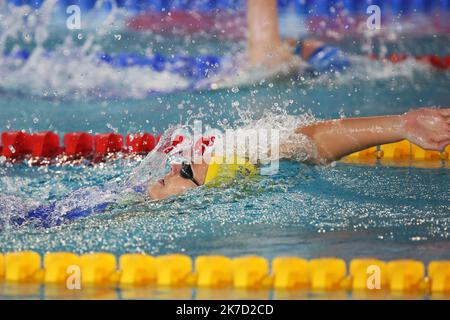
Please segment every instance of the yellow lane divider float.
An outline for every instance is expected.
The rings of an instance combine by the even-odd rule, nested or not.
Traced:
[[[159,288],[230,288],[248,290],[284,290],[335,291],[382,291],[408,293],[437,293],[450,296],[450,261],[431,261],[426,268],[423,262],[414,260],[396,260],[387,262],[375,259],[355,259],[350,262],[348,271],[346,261],[335,258],[324,258],[307,260],[296,257],[276,257],[271,263],[265,258],[257,256],[248,256],[233,258],[221,256],[199,256],[193,261],[188,255],[174,254],[155,257],[143,254],[126,254],[119,257],[119,266],[115,255],[107,253],[94,253],[79,255],[62,252],[45,254],[41,268],[41,257],[37,252],[27,251],[0,254],[0,283],[13,284],[49,284],[65,286],[68,278],[72,277],[78,267],[82,285],[91,287],[118,286],[137,288],[150,285]]]
[[[450,164],[450,146],[447,147],[444,152],[432,151],[425,150],[405,140],[398,142],[374,147],[354,153],[344,158],[342,162],[370,164],[379,161],[383,164],[414,166],[430,168],[428,167],[440,167],[444,164]]]

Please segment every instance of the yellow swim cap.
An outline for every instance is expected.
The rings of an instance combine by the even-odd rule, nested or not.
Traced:
[[[257,174],[257,168],[252,164],[248,161],[242,158],[236,156],[232,157],[226,157],[212,156],[207,171],[204,184],[211,184],[211,182],[221,182],[228,181],[238,176],[246,177],[253,176]]]

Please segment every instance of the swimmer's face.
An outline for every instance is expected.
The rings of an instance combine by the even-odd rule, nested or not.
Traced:
[[[171,196],[178,195],[186,192],[189,190],[198,187],[194,181],[182,177],[180,173],[182,168],[180,164],[175,165],[171,165],[170,173],[156,183],[149,186],[147,191],[150,198],[155,200],[159,200],[167,198]],[[203,184],[205,179],[208,167],[206,163],[199,164],[191,164],[194,179],[201,185]]]

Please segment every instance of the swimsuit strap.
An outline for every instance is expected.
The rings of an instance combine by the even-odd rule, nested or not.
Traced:
[[[294,49],[294,54],[299,56],[302,57],[303,43],[303,42],[304,41],[298,40],[296,45]]]
[[[134,192],[142,194],[145,194],[147,190],[147,188],[146,184],[141,185],[135,186],[132,188]]]

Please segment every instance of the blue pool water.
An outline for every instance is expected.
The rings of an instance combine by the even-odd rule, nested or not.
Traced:
[[[362,166],[339,163],[326,167],[318,167],[282,160],[279,174],[247,182],[239,183],[227,189],[199,189],[176,198],[158,202],[138,199],[104,213],[52,228],[37,228],[31,225],[15,226],[7,224],[9,218],[38,205],[65,198],[76,190],[87,188],[102,188],[109,183],[120,183],[139,165],[139,161],[122,160],[91,166],[29,167],[25,164],[12,165],[2,160],[0,167],[0,252],[21,250],[90,252],[105,251],[114,253],[143,252],[157,254],[179,252],[195,256],[203,254],[221,254],[231,256],[254,254],[270,257],[285,255],[298,255],[306,258],[332,256],[348,259],[361,256],[374,256],[382,259],[415,258],[425,261],[433,259],[450,259],[450,168],[426,169],[406,167]],[[200,119],[207,124],[220,127],[240,127],[253,119],[283,117],[308,114],[320,119],[402,113],[419,106],[450,106],[450,74],[408,62],[394,66],[370,60],[360,56],[365,39],[338,40],[344,49],[355,54],[353,70],[347,74],[313,79],[290,76],[212,90],[178,90],[171,74],[166,77],[140,70],[114,70],[91,64],[90,60],[70,58],[38,61],[27,70],[12,67],[5,58],[0,58],[0,67],[3,72],[0,82],[0,130],[55,131],[59,133],[78,131],[133,133],[139,131],[161,133],[172,125]],[[168,37],[121,31],[121,40],[93,33],[96,42],[111,53],[145,48],[147,42],[165,53],[189,46],[190,53],[231,54],[242,50],[243,44],[198,37],[190,38]],[[382,47],[391,52],[404,52],[412,55],[427,54],[450,54],[450,36],[444,35],[414,37],[410,35],[394,40],[372,39],[375,51]],[[65,32],[51,31],[44,46],[49,50],[57,51],[62,39],[68,41]],[[156,77],[157,86],[173,93],[147,93],[154,83],[139,87],[149,77]],[[22,43],[18,40],[9,47]]]

